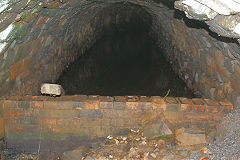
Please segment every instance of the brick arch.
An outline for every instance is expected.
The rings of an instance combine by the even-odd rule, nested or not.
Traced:
[[[165,51],[165,55],[172,64],[173,68],[183,80],[187,83],[188,87],[208,98],[218,100],[226,98],[235,104],[237,104],[239,100],[240,87],[237,85],[239,81],[239,63],[238,59],[239,47],[236,43],[227,43],[210,36],[205,30],[192,26],[188,26],[180,19],[174,18],[174,10],[169,9],[152,2],[130,1],[126,3],[113,2],[109,3],[96,2],[87,4],[81,3],[76,3],[71,9],[54,3],[51,7],[41,10],[35,17],[31,17],[15,22],[16,25],[23,25],[22,31],[17,31],[18,35],[1,58],[1,80],[0,95],[38,95],[40,85],[44,82],[55,82],[66,66],[70,63],[75,60],[77,56],[83,54],[101,35],[102,31],[112,23],[126,23],[130,20],[135,20],[138,16],[142,20],[146,20],[145,24],[150,24],[152,35],[157,41],[159,46]]]

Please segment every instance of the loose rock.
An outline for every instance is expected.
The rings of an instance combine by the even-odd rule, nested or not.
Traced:
[[[61,85],[56,84],[52,84],[44,83],[43,85],[42,83],[41,90],[41,94],[43,94],[53,96],[57,96],[64,95],[64,91]]]

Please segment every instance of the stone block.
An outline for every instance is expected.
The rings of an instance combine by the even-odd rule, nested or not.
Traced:
[[[181,104],[189,104],[189,105],[193,104],[192,100],[188,98],[180,97],[177,99],[179,100]]]
[[[106,101],[102,102],[104,101],[100,101],[100,109],[112,109],[113,107],[113,102],[112,101],[108,102],[104,102]]]
[[[176,98],[172,97],[166,97],[165,100],[166,103],[175,104],[179,103],[178,102],[178,100]]]
[[[7,100],[3,100],[1,101],[3,104],[4,109],[7,108],[17,108],[17,101]]]
[[[181,104],[180,106],[180,104],[176,104],[166,103],[166,111],[178,112],[180,109]]]
[[[194,129],[193,130],[189,129],[181,128],[177,130],[176,131],[176,139],[179,145],[184,146],[189,146],[194,145],[203,144],[207,143],[206,139],[206,135],[205,135],[204,131],[200,131],[199,129],[199,131]]]
[[[186,113],[184,114],[184,118],[185,120],[196,121],[203,121],[201,120],[211,121],[213,119],[212,114],[202,113]]]
[[[99,99],[100,102],[111,102],[115,99],[113,97],[107,96],[100,96]]]
[[[113,108],[118,110],[122,110],[126,108],[126,102],[120,102],[122,101],[118,102],[120,101],[114,101],[113,104]]]
[[[44,109],[55,110],[68,110],[73,109],[73,105],[71,101],[46,101],[42,102],[44,103]]]
[[[31,101],[30,104],[30,108],[35,109],[43,109],[44,103],[43,101]]]
[[[129,102],[135,102],[139,101],[139,97],[137,96],[125,96],[126,101]]]
[[[139,102],[126,102],[126,109],[133,110],[137,110],[139,105]]]
[[[54,110],[42,109],[44,110],[40,110],[39,117],[42,118],[71,118],[78,117],[78,111],[74,110]]]
[[[217,102],[213,100],[209,99],[204,99],[204,101],[205,101],[207,105],[212,106],[218,106],[221,105]]]
[[[80,102],[74,101],[72,103],[72,108],[77,110],[85,108],[84,106],[85,106],[84,102]]]
[[[152,104],[151,102],[139,102],[139,109],[146,110],[152,110],[153,109]]]
[[[156,110],[154,109],[158,110],[161,109],[159,110],[165,111],[166,109],[166,103],[163,98],[162,98],[159,96],[153,96],[151,97],[152,101],[153,109]]]
[[[176,112],[171,111],[167,111],[163,113],[165,117],[168,121],[173,121],[177,123],[181,123],[179,122],[183,121],[184,117],[184,113],[180,111]]]
[[[198,105],[206,105],[206,103],[203,99],[199,98],[194,98],[192,99],[193,103],[193,104]]]
[[[88,109],[92,110],[93,109],[99,109],[100,107],[99,101],[97,100],[92,100],[94,101],[88,100],[84,102],[84,109]]]
[[[169,122],[168,123],[166,119],[165,119],[163,115],[160,115],[158,116],[154,119],[150,120],[149,123],[147,123],[143,130],[144,136],[145,136],[150,139],[155,138],[162,136],[168,136],[173,134],[173,128]]]
[[[76,117],[80,118],[84,117],[93,118],[102,118],[103,116],[103,114],[101,110],[78,110],[78,116]]]
[[[62,95],[66,94],[65,93],[61,85],[56,84],[52,84],[44,83],[43,85],[42,83],[41,90],[41,94],[52,95],[58,96]]]

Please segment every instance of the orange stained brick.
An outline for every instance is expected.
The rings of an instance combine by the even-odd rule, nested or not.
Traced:
[[[16,131],[21,132],[23,131],[23,127],[17,126],[16,129]]]
[[[14,111],[10,110],[10,112],[9,110],[7,115],[12,117],[17,116],[22,116],[24,114],[22,112]]]
[[[218,121],[220,121],[223,117],[225,115],[221,114],[214,114],[213,116],[213,120]]]
[[[218,113],[218,108],[212,108],[212,113]]]
[[[46,119],[42,122],[48,125],[56,125],[57,124],[57,120],[55,119]]]
[[[210,67],[206,68],[208,69],[208,72],[212,72],[212,68]]]
[[[205,105],[200,105],[200,111],[203,112],[205,111],[206,107]]]
[[[10,67],[10,74],[11,72],[10,76],[10,80],[11,80],[17,77],[22,71],[27,69],[29,68],[31,59],[29,58],[25,58],[27,59],[21,60],[19,61],[14,64]]]
[[[230,112],[233,108],[232,104],[231,106],[225,106],[225,111]]]
[[[23,73],[21,77],[21,79],[23,79],[27,77],[30,73],[30,71],[28,70],[24,72]]]
[[[37,70],[44,61],[44,59],[41,59],[43,60],[39,60],[41,61],[35,65],[35,67]]]
[[[194,48],[195,54],[196,59],[198,56],[198,51],[196,47]]]
[[[100,102],[98,101],[88,101],[84,102],[84,108],[87,109],[99,109],[100,107]]]
[[[187,114],[186,113],[185,118],[189,119],[198,120],[203,120],[203,119],[207,120],[211,120],[212,119],[212,115],[208,114]]]
[[[138,108],[138,104],[140,103],[136,102],[126,102],[126,107],[127,109],[136,110]]]

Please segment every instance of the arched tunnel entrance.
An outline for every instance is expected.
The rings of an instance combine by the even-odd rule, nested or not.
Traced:
[[[41,6],[40,12],[36,8],[19,19],[15,17],[13,34],[9,36],[6,47],[0,55],[0,94],[2,98],[0,106],[0,120],[1,126],[0,135],[6,143],[9,150],[32,153],[43,158],[52,159],[59,157],[67,159],[67,156],[80,156],[84,158],[94,156],[98,158],[102,156],[112,159],[112,153],[123,159],[126,154],[134,152],[139,153],[141,158],[148,156],[153,159],[173,159],[190,157],[192,151],[201,149],[208,143],[213,143],[221,138],[225,132],[223,128],[216,130],[221,119],[233,109],[233,104],[238,104],[240,89],[238,85],[240,69],[237,59],[240,47],[233,41],[223,41],[210,35],[199,22],[197,27],[186,24],[185,19],[172,8],[159,1],[130,1],[111,1],[107,2],[99,1],[75,1],[61,2],[55,1],[37,5]],[[43,83],[57,83],[62,85],[67,94],[59,97],[41,96],[40,88]],[[98,150],[107,136],[103,150]],[[91,153],[96,153],[96,149],[99,154],[87,155]],[[132,157],[139,158],[138,154]],[[137,148],[143,149],[138,152]],[[104,148],[106,144],[108,148]]]
[[[132,95],[156,96],[160,96],[164,97],[169,92],[168,96],[181,97],[186,97],[190,98],[197,97],[192,92],[173,70],[169,62],[167,62],[164,51],[159,48],[156,41],[153,36],[151,38],[151,16],[148,15],[149,20],[144,20],[149,23],[144,22],[135,12],[136,16],[134,20],[123,24],[113,24],[104,30],[101,37],[95,42],[95,44],[74,62],[68,66],[56,82],[58,84],[62,85],[66,95],[82,94],[91,95],[119,96]]]

